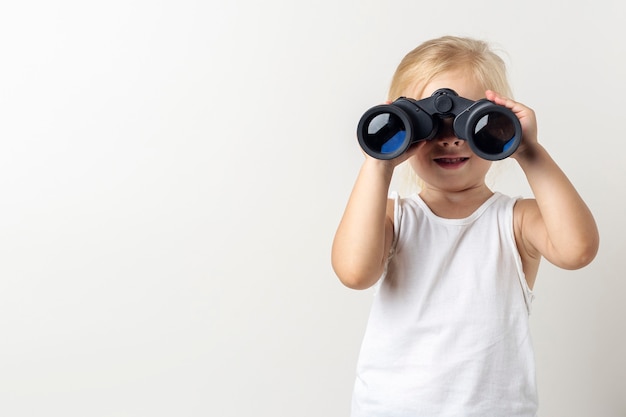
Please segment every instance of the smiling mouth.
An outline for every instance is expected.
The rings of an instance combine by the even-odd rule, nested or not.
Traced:
[[[435,158],[434,161],[438,164],[442,166],[448,167],[452,167],[457,166],[463,163],[469,159],[470,158],[464,157],[459,157],[455,158]]]

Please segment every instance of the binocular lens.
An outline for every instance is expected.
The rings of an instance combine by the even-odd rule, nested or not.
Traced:
[[[399,116],[393,113],[385,112],[376,114],[366,125],[366,135],[363,139],[367,146],[368,150],[384,155],[395,153],[403,147],[406,147],[405,140],[407,135],[405,124]]]
[[[481,117],[477,122],[473,130],[473,140],[475,147],[485,154],[494,155],[506,153],[515,142],[516,130],[512,120],[509,116],[499,112],[490,112]]]

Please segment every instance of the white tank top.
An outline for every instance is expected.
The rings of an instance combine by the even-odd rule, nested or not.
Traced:
[[[528,322],[533,295],[526,282],[513,233],[513,208],[515,199],[496,193],[469,217],[462,219],[447,219],[436,216],[418,195],[404,199],[395,198],[394,242],[386,272],[378,283],[359,358],[352,405],[352,417],[535,417],[537,412],[537,396],[534,359]]]

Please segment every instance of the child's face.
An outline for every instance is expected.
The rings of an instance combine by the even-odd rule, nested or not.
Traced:
[[[459,191],[479,186],[485,186],[485,177],[491,165],[491,161],[484,160],[473,153],[468,143],[455,137],[452,128],[452,119],[446,119],[442,124],[436,137],[429,141],[420,142],[414,155],[410,157],[409,162],[412,168],[425,183],[425,187],[436,188],[445,191]],[[473,100],[477,100],[485,97],[485,89],[471,78],[459,71],[453,71],[434,78],[430,83],[426,85],[421,96],[411,96],[417,99],[430,97],[435,90],[442,88],[451,88],[461,96]]]

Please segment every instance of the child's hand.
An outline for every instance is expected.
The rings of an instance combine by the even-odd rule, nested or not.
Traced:
[[[522,262],[527,265],[536,265],[530,268],[535,271],[542,256],[556,266],[567,269],[579,269],[593,260],[598,250],[599,235],[593,216],[584,202],[564,173],[537,140],[537,125],[534,111],[522,104],[501,96],[489,89],[486,93],[487,99],[510,109],[519,118],[522,128],[522,141],[520,147],[511,157],[517,161],[524,172],[534,194],[534,199],[526,199],[518,203],[514,212],[516,241],[522,257]]]
[[[537,124],[535,112],[522,104],[502,96],[491,90],[486,90],[486,98],[495,103],[509,108],[518,118],[521,124],[522,130],[522,141],[518,149],[511,157],[516,159],[529,153],[534,146],[538,143],[537,136]]]

